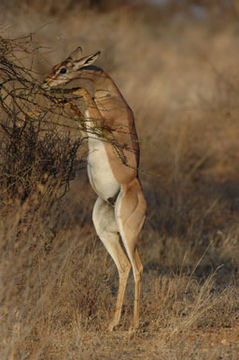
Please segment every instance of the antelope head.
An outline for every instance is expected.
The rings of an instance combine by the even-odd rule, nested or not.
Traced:
[[[80,78],[79,72],[86,67],[94,63],[100,55],[100,50],[94,54],[88,56],[82,57],[82,48],[78,47],[62,62],[54,66],[52,70],[48,76],[44,80],[42,84],[42,89],[47,89],[54,88],[61,85],[64,85],[75,79]]]

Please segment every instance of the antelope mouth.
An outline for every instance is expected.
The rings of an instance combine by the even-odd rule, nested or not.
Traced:
[[[51,89],[50,88],[49,84],[45,81],[43,81],[42,85],[41,83],[41,88],[45,90]]]

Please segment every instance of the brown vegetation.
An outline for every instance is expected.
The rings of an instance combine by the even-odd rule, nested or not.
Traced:
[[[153,11],[145,5],[136,8],[125,3],[121,8],[98,9],[80,5],[73,1],[74,6],[65,6],[67,1],[59,5],[59,11],[52,11],[44,5],[41,11],[36,3],[14,1],[15,9],[3,2],[0,8],[2,35],[0,61],[1,128],[0,163],[0,354],[1,360],[100,359],[238,359],[239,347],[239,281],[238,277],[239,253],[239,187],[238,60],[239,56],[237,11],[228,10],[228,18],[222,19],[219,8],[211,7],[205,19],[193,18],[190,12],[168,7],[163,12]],[[76,124],[56,104],[60,95],[55,98],[46,97],[37,84],[56,62],[60,61],[78,45],[82,45],[86,53],[102,49],[101,64],[114,78],[134,111],[141,142],[141,176],[148,204],[148,217],[140,239],[139,247],[144,267],[140,330],[130,336],[128,331],[133,293],[133,278],[128,287],[123,318],[118,330],[109,335],[107,327],[113,313],[118,280],[115,266],[95,234],[91,220],[91,211],[95,196],[89,186],[85,173],[85,147],[79,138]],[[22,37],[30,32],[35,32],[29,37]],[[28,116],[31,111],[37,116]],[[5,40],[18,37],[15,41]]]

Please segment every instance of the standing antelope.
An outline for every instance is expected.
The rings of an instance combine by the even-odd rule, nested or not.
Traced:
[[[61,63],[53,67],[52,71],[45,79],[42,85],[44,89],[54,88],[76,79],[84,79],[92,81],[94,86],[94,97],[93,99],[85,88],[79,88],[73,90],[73,94],[83,98],[85,109],[84,115],[86,124],[84,128],[88,134],[88,160],[87,171],[91,186],[98,196],[93,209],[93,222],[98,235],[117,266],[119,277],[119,285],[115,313],[108,329],[113,330],[119,323],[121,315],[124,295],[131,266],[132,266],[135,283],[135,290],[133,328],[137,328],[139,323],[139,305],[141,278],[143,268],[137,248],[137,239],[145,219],[146,203],[138,175],[139,157],[139,145],[135,127],[133,114],[113,80],[100,68],[92,65],[98,57],[100,52],[82,58],[82,50],[79,46],[68,58]],[[121,247],[120,236],[125,250]]]

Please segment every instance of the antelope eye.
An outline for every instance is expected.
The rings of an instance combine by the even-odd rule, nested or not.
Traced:
[[[67,72],[67,68],[66,67],[62,67],[59,72],[59,73],[64,74]]]

